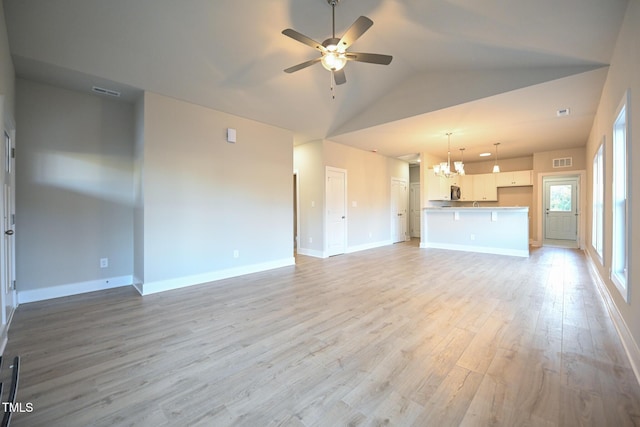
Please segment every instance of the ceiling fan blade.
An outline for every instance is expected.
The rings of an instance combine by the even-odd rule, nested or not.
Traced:
[[[289,28],[282,31],[282,35],[283,34],[291,38],[309,46],[321,52],[325,52],[326,48],[320,43],[292,29]]]
[[[333,75],[336,85],[340,85],[346,83],[346,78],[345,74],[344,69],[340,69],[342,70],[333,71]]]
[[[292,73],[294,72],[310,66],[317,62],[318,62],[322,59],[319,57],[314,59],[313,59],[285,69],[284,72],[288,73]]]
[[[352,44],[373,25],[373,21],[368,18],[364,16],[360,16],[351,26],[342,37],[338,45],[343,50],[348,48]]]
[[[367,53],[347,52],[345,55],[347,59],[359,62],[373,63],[376,64],[387,65],[391,63],[393,57],[389,55]]]

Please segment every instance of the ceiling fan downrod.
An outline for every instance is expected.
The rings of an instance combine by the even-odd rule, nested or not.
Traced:
[[[335,32],[335,8],[339,0],[327,0],[330,5],[331,5],[332,9],[332,38],[336,39]]]

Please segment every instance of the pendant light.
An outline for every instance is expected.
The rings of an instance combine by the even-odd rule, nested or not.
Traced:
[[[496,156],[495,163],[493,167],[493,173],[498,173],[500,172],[500,168],[498,164],[498,145],[500,145],[500,143],[494,143],[495,147]]]
[[[460,148],[461,156],[461,160],[459,161],[454,162],[454,167],[456,171],[459,175],[465,175],[464,164],[463,159],[463,155],[465,148]]]

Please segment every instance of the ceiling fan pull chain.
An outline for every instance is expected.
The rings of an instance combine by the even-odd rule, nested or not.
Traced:
[[[334,74],[333,70],[330,74],[330,90],[332,95],[332,99],[335,100],[334,80]]]

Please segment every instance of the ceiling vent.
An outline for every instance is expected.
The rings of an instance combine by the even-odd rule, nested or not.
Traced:
[[[568,108],[563,108],[565,109],[561,109],[557,110],[557,117],[564,117],[569,115],[570,113],[570,109]]]
[[[572,166],[572,157],[568,157],[564,158],[559,158],[553,159],[553,168],[557,168],[570,167]]]
[[[121,93],[117,91],[103,88],[95,86],[92,86],[92,91],[99,94],[111,96],[116,97],[120,97]]]

